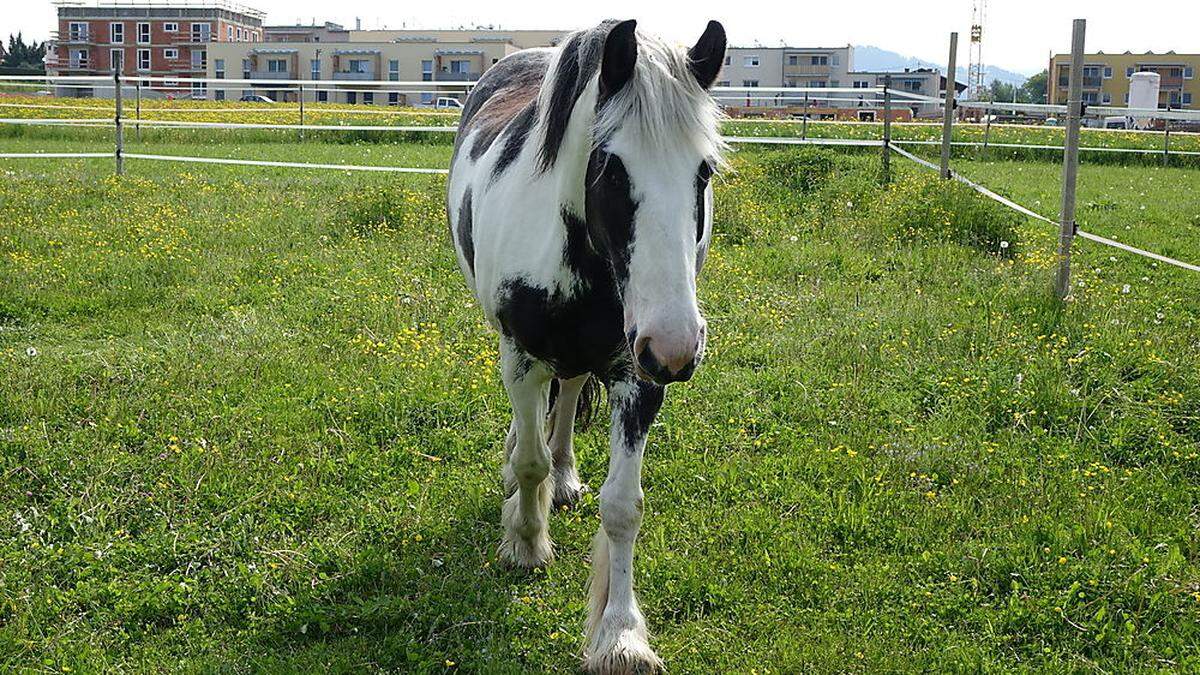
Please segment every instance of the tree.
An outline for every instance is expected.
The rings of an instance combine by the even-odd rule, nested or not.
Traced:
[[[8,42],[7,52],[0,63],[0,67],[19,69],[27,69],[44,70],[43,58],[46,52],[46,42],[32,41],[26,45],[21,32],[14,36],[10,34]]]
[[[991,100],[998,101],[1010,102],[1014,100],[1015,86],[993,79],[989,88]]]
[[[1023,102],[1036,103],[1045,103],[1048,79],[1048,70],[1044,70],[1028,78],[1021,88],[1020,97]]]

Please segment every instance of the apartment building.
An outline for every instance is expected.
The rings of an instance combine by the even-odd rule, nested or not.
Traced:
[[[123,76],[132,82],[143,82],[148,96],[151,89],[164,95],[204,97],[207,92],[203,83],[188,83],[187,79],[204,77],[209,67],[209,50],[216,44],[261,42],[263,12],[221,0],[188,0],[161,4],[118,2],[57,2],[58,28],[49,41],[46,62],[48,75],[111,75],[115,61],[121,59]],[[112,96],[112,88],[76,88],[60,87],[59,96]],[[162,84],[137,80],[144,77],[174,78]]]
[[[725,61],[717,80],[717,86],[781,88],[785,87],[834,88],[851,86],[849,74],[853,69],[853,48],[847,45],[843,47],[823,48],[783,47],[732,47],[727,50]],[[803,95],[773,94],[755,94],[722,95],[717,98],[726,105],[771,106],[791,103],[798,99],[803,99]]]
[[[889,77],[892,90],[915,94],[940,100],[944,97],[946,78],[937,70],[930,68],[919,68],[900,71],[856,71],[849,73],[849,83],[844,86],[864,89],[884,86]],[[926,117],[941,116],[942,106],[939,101],[916,101],[898,96],[893,99],[900,105],[910,110],[913,117]],[[863,96],[861,105],[866,106],[868,101],[876,100],[874,96]],[[965,84],[956,83],[956,91],[962,91],[966,88]],[[853,94],[844,96],[855,98]]]
[[[306,36],[296,26],[288,33],[271,26],[269,36],[286,36],[293,40],[255,44],[225,44],[212,46],[207,76],[216,79],[261,80],[251,85],[235,83],[225,87],[215,84],[210,86],[209,99],[229,100],[252,94],[264,95],[276,101],[296,101],[300,93],[295,85],[271,86],[269,80],[302,80],[334,82],[304,87],[305,101],[379,105],[410,105],[431,103],[438,95],[435,88],[408,87],[408,93],[363,82],[379,81],[430,82],[473,82],[504,56],[528,47],[553,46],[567,31],[497,31],[491,30],[435,31],[348,31],[343,35],[322,28]],[[334,34],[341,39],[329,41]]]
[[[1128,103],[1130,77],[1136,72],[1146,71],[1157,72],[1160,76],[1159,108],[1195,109],[1200,102],[1200,80],[1196,80],[1196,73],[1200,68],[1200,54],[1153,53],[1135,54],[1128,51],[1122,54],[1106,54],[1102,52],[1085,55],[1083,86],[1083,101],[1088,104],[1122,106]],[[1050,61],[1050,81],[1048,89],[1048,102],[1052,104],[1065,104],[1068,98],[1070,54],[1055,54]]]

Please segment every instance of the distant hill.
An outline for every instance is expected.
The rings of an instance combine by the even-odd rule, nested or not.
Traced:
[[[855,70],[902,70],[906,68],[935,68],[944,72],[945,68],[944,64],[939,64],[872,46],[854,46],[853,58]],[[1019,87],[1028,77],[1020,73],[989,65],[987,69],[987,80],[989,84],[993,79]],[[965,82],[967,77],[967,67],[958,66],[956,79],[960,82]]]

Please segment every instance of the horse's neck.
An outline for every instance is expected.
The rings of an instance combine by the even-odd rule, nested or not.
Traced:
[[[554,165],[550,172],[561,206],[580,216],[584,214],[584,198],[587,167],[592,147],[591,129],[595,119],[595,85],[591,85],[579,98],[576,102]]]

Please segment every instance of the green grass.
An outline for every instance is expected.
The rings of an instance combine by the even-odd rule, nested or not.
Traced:
[[[580,646],[589,538],[599,523],[594,499],[551,520],[559,561],[526,576],[498,566],[501,444],[509,410],[497,377],[495,341],[458,277],[445,229],[441,178],[137,162],[114,179],[110,161],[0,160],[0,544],[0,663],[7,669],[268,671],[367,670],[570,671]],[[744,149],[717,185],[718,235],[700,289],[710,328],[709,358],[691,383],[673,387],[649,442],[637,586],[658,650],[674,672],[1080,671],[1193,670],[1200,667],[1200,425],[1200,276],[1079,242],[1074,297],[1062,308],[1048,297],[1055,234],[899,160],[891,187],[878,188],[876,153],[779,153]],[[1134,224],[1146,244],[1196,239],[1175,213],[1193,209],[1195,174],[1107,168],[1117,213],[1081,211],[1102,232],[1127,220],[1126,204],[1161,204]],[[445,161],[445,146],[256,145],[254,155],[321,161]],[[1058,185],[1051,165],[964,163],[960,168],[1052,215]],[[582,477],[598,487],[606,465],[605,431],[594,428],[578,439]],[[240,148],[215,142],[161,149],[237,156]],[[56,141],[7,138],[0,151],[55,146]],[[1140,175],[1138,195],[1117,194]]]

